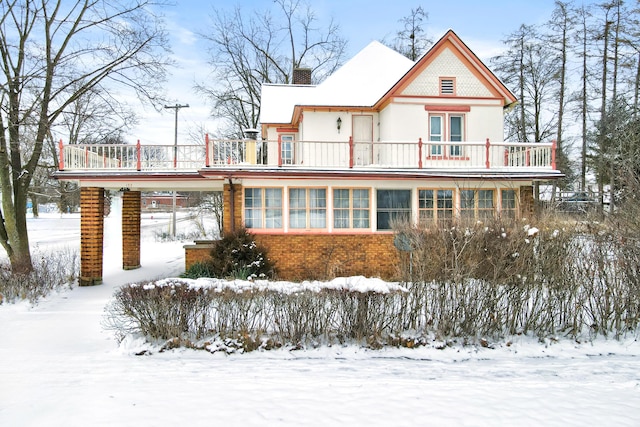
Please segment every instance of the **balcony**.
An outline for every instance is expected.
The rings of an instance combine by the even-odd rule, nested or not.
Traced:
[[[388,141],[363,143],[350,140],[345,142],[300,141],[211,140],[207,137],[204,145],[148,145],[139,143],[135,145],[98,144],[94,145],[69,145],[59,144],[59,167],[61,171],[86,172],[107,172],[138,171],[147,172],[196,171],[206,168],[283,168],[341,170],[359,169],[440,170],[483,170],[511,172],[522,171],[556,171],[555,142],[547,143],[481,142],[425,142],[421,140],[409,142]]]

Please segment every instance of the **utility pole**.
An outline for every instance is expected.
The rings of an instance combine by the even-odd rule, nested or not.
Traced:
[[[177,153],[178,131],[178,113],[181,108],[187,108],[190,106],[187,104],[182,105],[177,103],[174,106],[165,105],[164,109],[174,109],[175,111],[174,141],[174,153],[173,157],[174,169],[178,168],[177,167]],[[172,205],[172,235],[175,239],[176,235],[176,204],[177,194],[175,190],[173,190]]]

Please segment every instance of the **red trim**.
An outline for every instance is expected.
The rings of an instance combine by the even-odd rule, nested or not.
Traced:
[[[351,168],[352,169],[354,165],[354,145],[353,138],[351,135],[349,138],[349,168]]]
[[[419,160],[419,168],[421,169],[423,168],[422,153],[423,143],[422,138],[419,138],[418,144]]]
[[[278,167],[281,167],[282,165],[282,145],[281,136],[283,135],[278,135]]]
[[[465,106],[443,105],[432,104],[428,104],[424,106],[425,111],[434,112],[470,112],[471,107],[467,105]]]
[[[59,142],[59,169],[60,171],[64,170],[64,156],[63,151],[64,153],[64,147],[62,139],[60,139]]]
[[[296,133],[298,132],[298,128],[287,128],[281,127],[283,128],[276,128],[276,131],[279,133]]]
[[[490,141],[488,137],[486,140],[486,151],[485,156],[486,162],[485,160],[485,165],[487,169],[490,169]]]
[[[141,171],[141,147],[140,140],[137,141],[136,149],[137,167],[136,167],[138,171]]]

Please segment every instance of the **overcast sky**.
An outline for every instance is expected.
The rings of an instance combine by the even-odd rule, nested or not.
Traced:
[[[501,40],[514,31],[522,24],[541,25],[549,18],[554,7],[554,0],[496,0],[484,1],[462,0],[444,2],[401,0],[313,0],[311,3],[321,25],[332,17],[340,26],[342,35],[348,40],[347,60],[373,40],[391,39],[400,27],[399,20],[409,14],[411,9],[421,5],[428,14],[426,29],[429,36],[435,41],[449,29],[453,29],[464,42],[484,61],[499,53],[502,47]],[[274,6],[272,0],[177,0],[177,5],[161,10],[166,19],[177,68],[172,69],[166,92],[172,104],[189,104],[189,108],[179,110],[179,143],[190,143],[187,133],[199,127],[216,128],[209,116],[210,108],[205,99],[193,90],[194,82],[206,80],[208,75],[206,46],[196,34],[206,32],[214,7],[230,10],[239,5],[249,13]],[[160,112],[148,108],[139,110],[140,124],[126,137],[130,143],[139,140],[143,143],[174,143],[174,110],[164,110]]]

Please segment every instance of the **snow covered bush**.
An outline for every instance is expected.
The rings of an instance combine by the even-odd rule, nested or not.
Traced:
[[[79,257],[77,252],[67,249],[62,249],[47,253],[34,252],[33,257],[33,270],[27,274],[13,274],[8,261],[0,264],[0,303],[5,302],[12,303],[18,300],[27,300],[33,303],[55,291],[73,285],[77,279],[79,268]]]
[[[217,347],[211,347],[213,341],[224,342],[224,346],[249,350],[278,347],[285,345],[298,347],[354,341],[378,348],[401,332],[402,324],[400,297],[406,290],[397,284],[358,277],[336,279],[330,282],[304,282],[300,283],[209,279],[169,279],[125,286],[116,291],[114,299],[106,309],[104,327],[114,331],[119,340],[130,334],[139,334],[153,340],[170,341],[194,346],[200,345],[214,351]]]
[[[268,258],[266,249],[256,244],[254,238],[244,227],[235,232],[225,234],[222,239],[215,241],[210,259],[192,266],[183,276],[190,278],[209,277],[222,278],[255,279],[273,278],[275,274],[275,267],[272,261]]]

